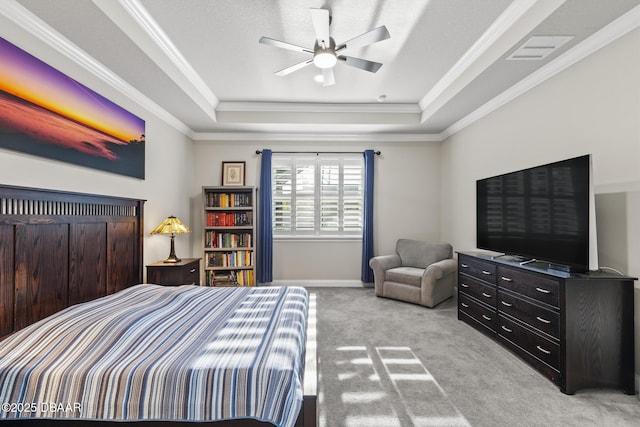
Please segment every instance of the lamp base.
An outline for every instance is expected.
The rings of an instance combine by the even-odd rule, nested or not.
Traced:
[[[171,238],[171,246],[170,253],[169,257],[165,260],[162,262],[167,263],[177,263],[181,261],[181,259],[176,256],[175,249],[174,240],[174,236],[172,233]]]

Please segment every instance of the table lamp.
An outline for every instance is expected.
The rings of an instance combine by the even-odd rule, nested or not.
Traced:
[[[170,254],[168,258],[163,262],[168,263],[176,263],[182,261],[176,256],[175,251],[174,240],[175,234],[179,234],[190,233],[191,231],[188,226],[182,223],[176,216],[170,216],[167,218],[150,233],[155,234],[171,235],[171,245]]]

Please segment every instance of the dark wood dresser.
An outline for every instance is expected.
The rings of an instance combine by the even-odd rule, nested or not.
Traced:
[[[147,266],[147,283],[174,286],[185,284],[196,285],[200,285],[200,258],[183,258],[180,262],[174,263],[164,263],[162,260]]]
[[[626,394],[634,394],[634,278],[599,272],[572,274],[548,269],[544,262],[521,265],[511,257],[494,258],[483,253],[458,253],[458,318],[503,344],[560,387],[562,393],[573,394],[579,389],[604,387],[621,388]]]

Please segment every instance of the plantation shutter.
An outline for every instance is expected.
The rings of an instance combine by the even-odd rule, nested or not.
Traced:
[[[315,155],[303,154],[282,156],[274,153],[272,166],[273,192],[273,219],[275,236],[329,236],[334,237],[360,235],[362,231],[363,191],[363,162],[360,155]]]
[[[283,232],[292,232],[292,201],[293,189],[292,185],[293,179],[293,170],[291,162],[283,162],[281,158],[279,163],[274,155],[272,158],[272,186],[273,194],[272,198],[273,208],[273,221],[274,233]]]

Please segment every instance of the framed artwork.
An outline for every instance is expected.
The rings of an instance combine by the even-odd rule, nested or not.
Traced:
[[[245,162],[228,162],[222,161],[222,186],[245,186]]]
[[[92,90],[0,37],[0,149],[7,149],[141,179],[145,178],[145,122]]]

